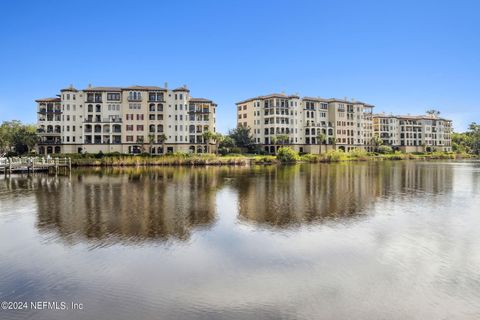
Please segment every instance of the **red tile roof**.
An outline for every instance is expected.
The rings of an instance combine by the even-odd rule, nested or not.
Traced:
[[[45,98],[37,99],[34,101],[39,102],[61,102],[61,99],[58,97],[54,97],[50,98]]]

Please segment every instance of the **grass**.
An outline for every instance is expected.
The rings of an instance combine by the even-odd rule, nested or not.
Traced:
[[[250,158],[240,155],[217,156],[213,154],[189,154],[177,153],[177,154],[157,156],[144,155],[125,155],[119,154],[87,155],[71,155],[67,154],[62,156],[70,157],[72,160],[72,166],[102,166],[106,167],[127,166],[175,166],[184,165],[188,166],[221,165],[248,165],[250,162]]]
[[[282,163],[282,159],[278,159],[276,156],[268,155],[254,155],[232,154],[222,156],[211,154],[199,154],[177,153],[169,155],[154,156],[146,154],[136,155],[126,155],[115,153],[110,154],[68,154],[56,155],[59,157],[69,157],[72,161],[72,165],[77,167],[86,166],[111,167],[144,166],[203,166],[210,165],[215,166],[224,165],[243,166],[252,164],[257,165],[269,165]],[[421,153],[408,153],[396,152],[387,154],[369,153],[360,149],[356,149],[349,152],[345,152],[338,150],[334,150],[321,154],[305,154],[289,162],[318,163],[324,163],[350,161],[373,161],[396,160],[432,160],[472,158],[474,156],[464,153],[443,152]]]

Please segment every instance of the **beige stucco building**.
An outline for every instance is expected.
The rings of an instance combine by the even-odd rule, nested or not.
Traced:
[[[251,130],[256,144],[261,145],[268,152],[273,153],[283,144],[288,144],[299,152],[318,153],[333,149],[339,149],[347,151],[357,148],[367,150],[371,150],[372,126],[372,115],[373,105],[346,99],[327,99],[315,97],[301,97],[297,95],[271,94],[247,99],[237,103],[237,125],[248,126]]]
[[[378,136],[382,141],[384,145],[389,145],[394,149],[406,152],[445,151],[452,151],[451,141],[452,125],[452,121],[433,114],[417,116],[405,115],[407,116],[401,116],[381,114],[373,114],[373,127],[374,135]]]
[[[36,100],[38,116],[38,130],[41,140],[37,148],[39,154],[60,153],[93,153],[104,152],[136,153],[147,152],[158,154],[177,152],[204,152],[208,149],[202,134],[207,131],[216,132],[216,105],[212,100],[192,97],[186,86],[170,90],[166,83],[163,88],[155,86],[105,87],[88,87],[80,91],[71,86],[62,90],[56,97]]]

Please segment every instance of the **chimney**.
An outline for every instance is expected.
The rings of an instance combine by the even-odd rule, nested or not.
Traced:
[[[165,81],[164,86],[165,89],[168,89],[168,82]]]
[[[92,84],[89,83],[88,86],[88,88],[92,88]]]
[[[186,89],[187,89],[187,85],[185,84],[183,84],[183,88]]]
[[[73,89],[73,84],[70,84],[70,89]]]

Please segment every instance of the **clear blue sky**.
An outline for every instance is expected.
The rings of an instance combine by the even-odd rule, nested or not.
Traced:
[[[60,88],[73,84],[78,88],[84,88],[87,84],[120,86],[135,85],[162,85],[166,80],[171,87],[187,84],[193,96],[211,98],[218,103],[218,128],[223,132],[235,125],[235,102],[253,96],[282,91],[303,95],[341,98],[347,97],[375,104],[377,112],[421,113],[430,108],[439,109],[444,116],[452,118],[457,130],[463,130],[472,121],[480,122],[480,34],[480,1],[248,1],[89,1],[1,1],[0,9],[0,121],[15,119],[33,123],[36,119],[34,98],[56,95]]]

